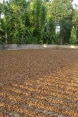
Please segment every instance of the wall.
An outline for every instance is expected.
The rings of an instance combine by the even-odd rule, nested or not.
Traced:
[[[76,49],[74,48],[78,49],[78,46],[68,45],[49,45],[45,44],[41,45],[35,44],[26,44],[22,45],[16,44],[9,44],[5,45],[0,45],[0,50],[16,50],[29,49],[42,49],[55,48],[71,48]]]

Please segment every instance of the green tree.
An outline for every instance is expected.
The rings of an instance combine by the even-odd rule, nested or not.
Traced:
[[[60,33],[60,41],[59,39],[60,43],[59,41],[60,44],[66,43],[69,43],[70,34],[72,26],[71,24],[72,24],[73,10],[72,4],[72,0],[62,0],[64,1],[60,0],[53,0],[52,5],[52,15],[54,18],[56,27],[58,25],[60,25],[60,30],[61,28]]]
[[[74,12],[73,21],[72,21],[75,29],[76,35],[76,40],[78,40],[78,9],[75,9]]]
[[[46,12],[46,7],[43,1],[41,0],[35,0],[33,3],[33,37],[37,38],[37,43],[40,43],[42,39],[42,34],[43,32],[46,19],[46,14],[47,10]]]
[[[71,31],[70,44],[76,44],[77,43],[76,36],[76,31],[74,26],[73,26]]]
[[[56,26],[60,25],[60,33],[58,37],[59,37],[59,43],[62,44],[69,43],[70,35],[71,37],[71,32],[73,25],[74,25],[76,32],[76,40],[78,37],[78,15],[77,17],[78,12],[76,8],[75,11],[72,6],[72,0],[9,0],[9,2],[4,2],[3,6],[1,3],[0,12],[0,17],[2,12],[3,14],[4,12],[4,18],[2,19],[0,19],[0,30],[2,30],[4,34],[7,38],[7,42],[10,43],[21,43],[19,44],[28,43],[49,43],[47,44],[57,43],[56,32],[55,34]]]

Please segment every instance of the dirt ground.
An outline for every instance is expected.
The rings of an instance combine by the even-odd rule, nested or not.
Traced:
[[[33,50],[8,50],[0,51],[0,117],[78,117],[78,50],[74,49],[60,49],[56,48],[58,49],[53,49]]]

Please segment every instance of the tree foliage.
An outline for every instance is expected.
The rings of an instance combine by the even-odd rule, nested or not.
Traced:
[[[78,10],[73,8],[72,4],[72,0],[9,0],[8,2],[4,2],[4,4],[1,4],[0,2],[0,44],[1,42],[4,34],[5,38],[6,41],[7,39],[7,43],[21,43],[19,44],[41,43],[56,44],[56,43],[60,44],[64,44],[72,42],[71,40],[72,28],[74,26],[76,33],[76,41],[78,38]],[[59,36],[57,36],[56,29],[57,25],[61,26],[60,27]],[[4,15],[4,17],[2,19],[1,16],[2,12]],[[60,38],[55,38],[58,37]]]

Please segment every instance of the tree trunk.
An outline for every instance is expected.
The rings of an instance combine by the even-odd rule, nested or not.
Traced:
[[[59,42],[60,45],[64,44],[63,43],[63,39],[64,38],[60,37]]]

